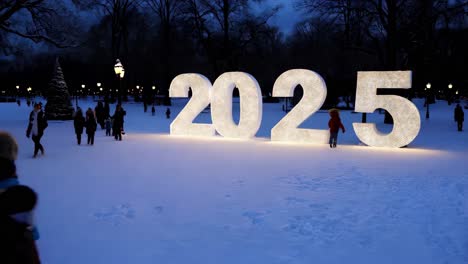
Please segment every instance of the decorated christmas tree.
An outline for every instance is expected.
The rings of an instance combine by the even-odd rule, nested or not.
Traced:
[[[48,87],[46,94],[47,98],[47,103],[45,107],[45,111],[47,119],[54,120],[71,120],[73,116],[74,109],[71,103],[70,96],[58,58],[57,58],[55,63],[53,75]]]

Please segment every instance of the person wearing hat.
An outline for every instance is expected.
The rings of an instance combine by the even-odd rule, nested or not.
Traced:
[[[0,195],[0,253],[1,263],[8,264],[24,263],[25,264],[39,264],[40,260],[36,245],[31,231],[29,225],[23,222],[17,220],[11,215],[19,215],[29,211],[33,210],[37,202],[37,194],[29,187],[21,185],[17,185],[9,188]]]
[[[0,255],[1,263],[40,263],[35,242],[39,237],[36,227],[33,224],[33,210],[37,201],[37,196],[33,190],[26,186],[19,185],[16,169],[15,161],[18,155],[18,145],[15,139],[7,132],[0,131],[0,248],[5,252]]]
[[[0,174],[0,194],[4,191],[9,187],[19,184],[17,179],[16,172],[15,160],[17,159],[18,151],[18,146],[15,139],[7,132],[0,131],[0,169],[1,167]]]
[[[331,117],[328,123],[330,134],[329,142],[330,146],[330,148],[336,148],[338,135],[339,129],[341,128],[343,133],[345,133],[345,129],[343,125],[339,116],[339,110],[337,109],[330,109],[329,112],[330,117]]]
[[[44,133],[44,131],[48,124],[43,111],[42,110],[42,104],[40,103],[38,104],[34,104],[34,110],[30,113],[29,122],[26,134],[28,138],[32,135],[32,139],[34,143],[34,159],[40,150],[43,155],[44,153],[44,148],[40,141]]]

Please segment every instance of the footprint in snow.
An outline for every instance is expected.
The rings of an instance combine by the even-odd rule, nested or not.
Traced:
[[[114,225],[119,225],[125,222],[126,221],[131,220],[135,218],[135,210],[128,204],[121,204],[123,205],[119,205],[108,208],[101,209],[100,211],[93,214],[94,218],[100,221],[106,222],[111,224]]]
[[[247,218],[251,223],[253,225],[257,225],[261,224],[265,221],[264,217],[265,218],[269,212],[262,212],[250,211],[246,211],[248,212],[244,212],[242,216]]]
[[[153,209],[156,214],[161,214],[162,213],[164,208],[162,207],[164,206],[155,206]]]
[[[295,205],[302,204],[307,202],[307,200],[301,198],[295,197],[288,197],[284,198],[284,199],[288,205]]]

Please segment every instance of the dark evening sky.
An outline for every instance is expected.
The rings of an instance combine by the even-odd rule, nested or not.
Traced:
[[[294,9],[292,0],[267,0],[268,5],[272,7],[281,3],[282,7],[276,15],[275,17],[271,18],[270,24],[278,26],[282,32],[286,34],[290,33],[294,28],[295,24],[303,19],[303,15],[301,12]]]

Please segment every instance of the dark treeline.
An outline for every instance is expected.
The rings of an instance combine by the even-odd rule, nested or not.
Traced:
[[[101,83],[105,91],[118,88],[118,80],[112,71],[115,60],[119,57],[125,68],[122,93],[134,93],[137,85],[144,87],[146,94],[154,92],[152,86],[162,95],[166,95],[171,80],[180,73],[193,72],[204,74],[213,82],[221,73],[228,71],[242,71],[250,73],[258,80],[265,96],[270,93],[276,78],[284,71],[294,68],[311,69],[323,76],[328,86],[328,101],[333,104],[338,96],[344,96],[351,101],[355,91],[357,70],[413,70],[413,92],[423,91],[426,83],[431,82],[434,91],[446,92],[449,83],[463,95],[468,92],[468,18],[468,4],[466,0],[441,1],[412,0],[294,0],[296,13],[290,15],[304,17],[292,33],[286,36],[269,22],[282,6],[272,6],[265,1],[250,0],[73,0],[74,6],[65,5],[62,1],[54,0],[14,1],[0,2],[0,51],[4,56],[0,66],[3,90],[13,93],[16,85],[35,87],[34,91],[43,90],[50,78],[55,59],[58,55],[70,90],[72,94],[84,84],[92,92],[98,92],[96,83]],[[37,43],[47,43],[45,47],[33,53],[17,43],[28,43],[17,39],[27,39]],[[268,7],[260,11],[252,9],[252,4]],[[79,11],[90,23],[85,23],[76,16]],[[25,9],[25,3],[32,5]]]

